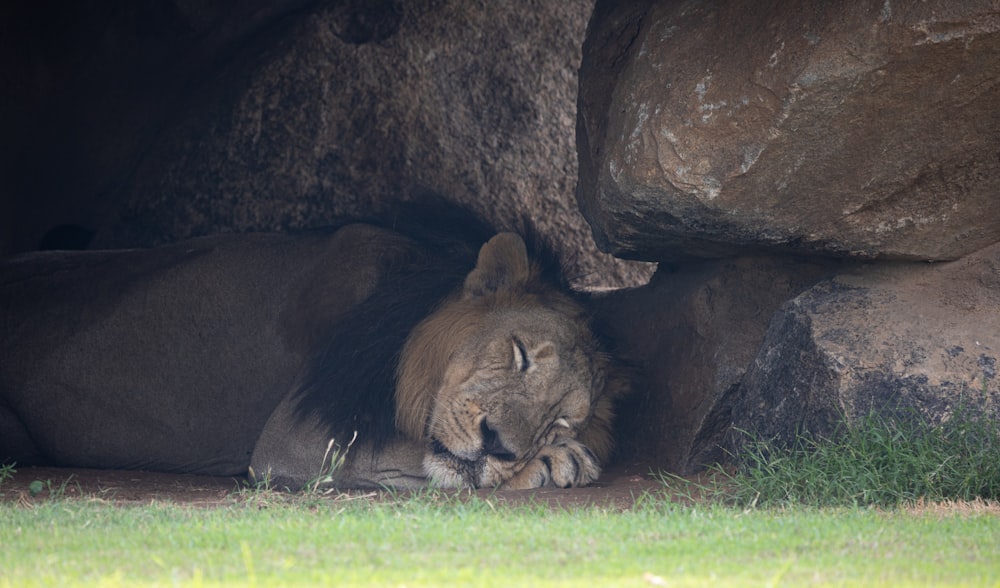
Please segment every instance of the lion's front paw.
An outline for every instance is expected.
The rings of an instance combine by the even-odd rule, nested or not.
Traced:
[[[503,489],[525,489],[552,486],[563,488],[584,486],[596,481],[601,471],[596,457],[589,448],[574,440],[567,439],[545,446],[520,470],[500,486]]]

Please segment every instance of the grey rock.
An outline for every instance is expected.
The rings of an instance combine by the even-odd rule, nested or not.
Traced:
[[[816,283],[832,267],[830,263],[761,257],[747,257],[736,259],[695,262],[672,269],[662,266],[647,286],[614,292],[598,299],[599,319],[616,340],[619,353],[638,369],[638,382],[633,394],[619,406],[618,456],[623,460],[643,461],[650,466],[678,472],[691,472],[706,464],[722,460],[721,443],[731,423],[731,411],[739,384],[761,345],[771,317],[784,302]]]
[[[156,142],[162,130],[176,124],[173,118],[188,96],[201,94],[206,79],[214,80],[234,62],[234,56],[265,33],[269,35],[317,4],[317,0],[101,0],[60,3],[12,0],[0,4],[0,52],[7,57],[4,61],[4,83],[0,85],[0,130],[0,254],[34,249],[53,226],[76,225],[96,230],[116,207],[115,196],[129,173]]]
[[[898,416],[914,411],[931,424],[948,418],[958,405],[981,414],[997,414],[1000,409],[1000,382],[996,367],[1000,351],[1000,244],[957,261],[939,264],[880,264],[837,275],[794,298],[776,313],[758,354],[743,379],[731,412],[734,431],[726,443],[737,450],[750,438],[764,438],[787,444],[800,432],[827,436],[840,424],[871,415]]]
[[[602,249],[624,257],[659,261],[731,255],[752,248],[865,258],[951,261],[1000,240],[1000,199],[996,198],[1000,169],[1000,9],[993,1],[857,2],[622,2],[598,1],[584,46],[577,126],[581,176],[577,197]]]
[[[115,217],[97,234],[97,246],[149,245],[217,232],[302,229],[335,222],[341,218],[392,210],[393,203],[434,192],[475,211],[499,227],[511,227],[527,216],[568,262],[570,277],[576,285],[608,287],[643,283],[652,270],[600,253],[574,199],[577,165],[574,140],[575,104],[580,47],[593,0],[558,2],[542,0],[521,3],[407,2],[380,0],[376,2],[351,1],[328,4],[267,35],[259,36],[212,80],[189,97],[176,121],[169,125],[143,157],[119,193]]]

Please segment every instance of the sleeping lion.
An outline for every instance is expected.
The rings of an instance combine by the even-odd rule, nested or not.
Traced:
[[[582,297],[559,285],[557,268],[531,252],[520,234],[503,232],[484,241],[434,230],[399,231],[368,224],[350,224],[335,231],[293,235],[259,234],[215,236],[144,250],[32,253],[0,263],[0,461],[10,463],[252,476],[275,487],[295,489],[320,481],[340,488],[425,486],[522,488],[584,486],[596,480],[612,449],[613,403],[628,385],[592,331]]]

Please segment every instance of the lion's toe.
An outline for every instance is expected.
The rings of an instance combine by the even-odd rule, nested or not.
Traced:
[[[515,475],[501,486],[505,489],[525,489],[549,486],[564,488],[585,486],[595,481],[600,476],[600,468],[596,456],[585,446],[574,440],[565,440],[545,447]]]

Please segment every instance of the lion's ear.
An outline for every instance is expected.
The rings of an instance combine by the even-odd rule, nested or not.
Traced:
[[[518,234],[506,232],[498,234],[485,243],[480,250],[475,268],[467,277],[464,283],[464,292],[467,297],[484,296],[513,288],[527,281],[530,276],[530,265],[524,241]]]

